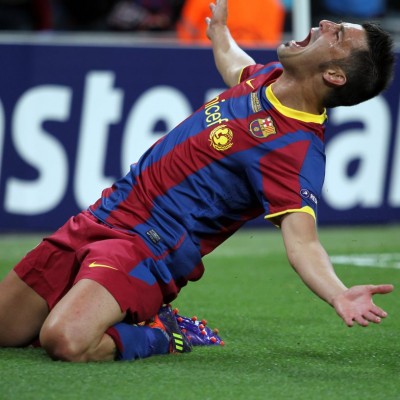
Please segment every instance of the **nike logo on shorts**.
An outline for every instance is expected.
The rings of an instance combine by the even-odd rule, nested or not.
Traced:
[[[99,264],[96,262],[91,262],[93,263],[89,264],[89,268],[106,268],[111,269],[118,270],[117,268],[107,265],[103,264]]]

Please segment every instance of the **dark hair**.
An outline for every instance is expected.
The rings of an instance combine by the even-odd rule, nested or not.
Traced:
[[[345,72],[347,80],[344,86],[337,87],[333,87],[324,100],[324,106],[330,108],[341,106],[351,106],[370,99],[374,97],[388,87],[392,80],[395,60],[393,49],[393,41],[389,34],[376,24],[370,22],[362,24],[367,36],[368,49],[359,49],[353,50],[349,56],[343,59],[335,60],[320,65],[321,70],[325,69],[330,66],[339,66]]]

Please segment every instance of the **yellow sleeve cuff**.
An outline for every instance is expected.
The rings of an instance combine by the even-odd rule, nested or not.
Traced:
[[[297,212],[301,212],[306,213],[312,216],[316,222],[316,216],[314,211],[310,206],[306,206],[299,209],[288,209],[277,213],[265,215],[264,219],[271,220],[271,221],[274,225],[279,227],[279,225],[275,224],[273,221],[273,219],[279,216],[289,213]]]
[[[242,82],[242,78],[241,80],[243,73],[244,69],[248,66],[244,67],[243,67],[240,72],[238,78],[238,82],[236,83],[240,84]]]

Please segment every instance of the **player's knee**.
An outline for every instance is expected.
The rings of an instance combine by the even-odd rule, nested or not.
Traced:
[[[63,324],[58,324],[46,325],[45,323],[40,333],[40,341],[41,345],[46,351],[52,359],[73,362],[82,362],[86,361],[85,356],[85,350],[78,336],[69,331]]]

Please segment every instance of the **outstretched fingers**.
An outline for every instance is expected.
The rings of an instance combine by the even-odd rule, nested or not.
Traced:
[[[387,316],[387,312],[382,309],[374,304],[372,304],[371,311],[376,317],[382,318],[386,318]]]
[[[371,323],[379,324],[382,319],[387,317],[387,313],[382,309],[374,304],[372,300],[373,295],[378,294],[385,294],[389,293],[394,289],[393,285],[388,285],[365,285],[355,286],[348,289],[336,298],[333,304],[338,314],[344,321],[348,327],[352,327],[356,323],[362,326],[367,326]]]
[[[387,313],[380,309],[379,308],[379,312],[374,312],[370,311],[363,314],[358,315],[350,319],[349,317],[347,321],[345,321],[346,323],[349,327],[353,326],[354,322],[355,322],[360,325],[365,327],[369,325],[370,321],[372,323],[379,324],[382,320],[384,318],[387,316]]]

